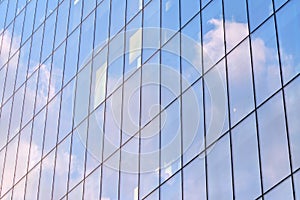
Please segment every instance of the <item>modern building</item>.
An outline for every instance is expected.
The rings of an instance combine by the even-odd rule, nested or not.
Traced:
[[[157,200],[185,199],[226,200],[234,199],[281,200],[300,199],[300,0],[90,0],[0,0],[0,199],[46,199]]]

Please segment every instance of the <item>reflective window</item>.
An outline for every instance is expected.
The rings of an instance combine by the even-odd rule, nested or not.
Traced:
[[[104,0],[96,9],[95,29],[95,33],[94,46],[95,51],[98,51],[108,40],[109,23],[109,19],[110,1],[108,0]]]
[[[207,176],[208,198],[210,199],[232,199],[233,193],[232,195],[231,165],[230,156],[229,141],[229,137],[230,136],[226,135],[213,145],[210,148],[207,152],[208,153],[207,158]]]
[[[40,181],[39,186],[38,195],[38,199],[40,199],[42,198],[46,200],[51,199],[53,179],[54,168],[55,156],[55,151],[53,151],[45,157],[42,161],[41,166],[41,173],[39,181]],[[30,192],[29,190],[28,192]]]
[[[159,190],[158,189],[156,190],[150,194],[148,194],[150,195],[146,197],[145,200],[155,200],[159,199]]]
[[[283,75],[283,79],[284,83],[288,82],[290,79],[300,72],[300,56],[298,52],[300,52],[300,45],[297,45],[300,43],[300,39],[297,33],[300,32],[300,25],[294,22],[300,19],[300,15],[299,11],[300,1],[294,0],[288,2],[284,8],[285,9],[279,10],[276,14],[277,20],[278,34],[279,46],[280,48],[281,64]]]
[[[0,9],[4,11],[0,13],[0,29],[2,30],[4,28],[5,22],[5,18],[6,12],[5,12],[7,9],[8,4],[8,0],[5,0],[1,2],[0,5]],[[0,38],[2,37],[1,35]]]
[[[118,192],[119,188],[118,184],[119,180],[119,173],[118,169],[120,156],[120,150],[113,155],[105,162],[103,166],[101,188],[101,198],[99,199],[118,199]]]
[[[202,12],[202,26],[203,48],[203,52],[204,72],[205,72],[213,65],[223,56],[225,52],[224,47],[224,31],[223,27],[222,8],[222,1],[220,0],[214,0],[207,7],[206,6]]]
[[[101,166],[98,168],[91,174],[85,179],[84,188],[84,199],[99,199],[100,195],[100,189],[101,171]]]
[[[235,197],[237,199],[245,199],[247,196],[247,199],[254,199],[261,194],[260,174],[257,136],[256,129],[255,116],[256,115],[252,114],[235,127],[232,131],[232,143],[233,165],[234,175]]]
[[[26,13],[24,22],[24,26],[22,42],[26,41],[32,33],[33,27],[35,10],[36,0],[31,0],[26,7]]]
[[[227,58],[228,70],[229,94],[230,102],[230,108],[231,126],[232,126],[250,112],[254,107],[253,89],[252,80],[252,73],[251,68],[250,57],[249,40],[247,40],[241,44],[233,51],[229,54]]]
[[[6,25],[12,21],[15,16],[16,12],[17,1],[8,1],[8,6],[6,16]]]
[[[272,17],[254,32],[251,36],[252,52],[254,76],[255,80],[256,100],[258,105],[277,90],[281,85],[279,64],[278,61],[278,53],[275,28],[274,23],[274,18]]]
[[[83,2],[83,14],[82,19],[84,19],[89,13],[90,15],[90,13],[96,6],[96,1],[98,0],[86,0],[84,1]]]
[[[56,8],[58,4],[58,0],[49,0],[51,1],[47,1],[47,15],[48,17],[50,13],[51,14]]]
[[[251,31],[253,30],[260,24],[270,15],[273,13],[273,9],[272,0],[266,0],[262,1],[256,0],[250,0],[252,1],[248,1],[248,5],[250,25],[250,29]]]
[[[275,2],[274,0],[275,10],[276,10],[282,6],[282,5],[288,1],[289,0],[276,0]]]
[[[31,75],[35,70],[39,67],[41,54],[41,50],[44,46],[44,45],[48,45],[52,47],[52,43],[50,44],[43,43],[45,44],[42,46],[43,30],[43,25],[33,34],[32,38],[32,42],[30,51],[30,57],[28,69],[27,76]],[[49,37],[51,38],[50,34],[50,30],[48,30],[49,32]],[[49,52],[48,52],[47,56],[51,53]],[[51,48],[49,51],[50,51],[53,49]]]
[[[167,179],[173,175],[181,166],[181,135],[180,110],[180,102],[181,101],[177,100],[171,104],[166,110],[162,111],[162,117],[160,118],[161,122],[160,121],[161,127],[161,145],[160,158],[161,182],[165,181]]]
[[[288,179],[281,183],[269,192],[264,196],[264,199],[269,200],[279,200],[283,199],[290,200],[294,199],[293,196],[291,181],[290,177],[289,179]]]
[[[186,3],[184,1],[180,3],[181,14],[181,19],[180,17],[181,22],[181,26],[183,26],[197,13],[200,9],[200,1],[198,0],[193,0]]]
[[[181,176],[181,171],[175,175],[162,185],[160,189],[160,199],[163,200],[170,200],[168,199],[178,200],[182,199]]]
[[[282,179],[287,176],[290,171],[289,162],[287,138],[285,126],[285,121],[284,117],[282,97],[281,92],[271,99],[258,110],[258,121],[259,133],[260,145],[261,161],[262,169],[263,187],[265,191],[267,190]]]
[[[162,16],[161,22],[162,24],[161,25],[163,29],[167,29],[170,30],[163,33],[166,33],[162,35],[162,44],[166,43],[175,32],[180,28],[179,15],[179,1],[175,0],[163,0],[161,3],[162,8],[161,9],[161,18]]]
[[[285,90],[286,109],[287,115],[289,136],[291,152],[291,156],[293,169],[294,170],[298,169],[300,166],[300,154],[297,152],[300,152],[300,126],[299,122],[300,116],[300,104],[299,106],[300,98],[300,78],[297,78],[286,87]]]
[[[79,44],[79,29],[77,29],[68,37],[66,45],[67,44],[65,55],[65,59],[66,59],[64,67],[64,82],[63,80],[64,85],[68,83],[73,77],[77,71],[78,52]]]
[[[126,5],[126,1],[112,0],[111,1],[110,26],[110,38],[111,38],[123,28],[125,24],[125,15],[126,9],[125,11]]]
[[[184,196],[183,199],[196,200],[202,200],[206,199],[206,187],[205,160],[201,154],[200,157],[199,157],[194,160],[183,169],[183,192]]]
[[[12,195],[12,199],[20,199],[24,198],[24,193],[25,183],[26,179],[24,177],[21,181],[16,184],[12,190],[13,190]]]
[[[83,23],[82,21],[81,30],[80,44],[79,51],[79,69],[83,68],[86,64],[87,62],[91,60],[93,49],[94,32],[94,28],[95,12],[94,12],[88,16],[85,20]]]
[[[296,199],[299,199],[300,197],[300,172],[298,171],[294,176],[294,183],[295,187],[294,185],[295,191]]]
[[[127,16],[126,22],[127,22],[132,19],[132,17],[136,15],[143,7],[143,0],[130,0],[132,1],[127,1],[126,9],[127,7],[126,18]]]
[[[0,147],[3,147],[6,143],[8,137],[9,125],[10,115],[12,104],[12,99],[10,99],[2,108],[1,106],[1,110],[0,127],[0,131],[1,129],[0,136]]]
[[[27,68],[29,56],[31,41],[31,39],[30,39],[21,47],[20,52],[18,65],[18,69],[16,79],[16,87],[14,88],[19,88],[21,84],[25,82],[27,73]],[[0,91],[0,98],[2,94]],[[4,77],[4,76],[5,75],[1,76]],[[1,92],[1,88],[0,90]],[[2,70],[3,72],[3,69]]]
[[[55,171],[53,187],[53,192],[52,190],[53,195],[52,199],[60,199],[66,192],[67,188],[68,174],[69,170],[68,165],[69,167],[69,159],[70,149],[71,137],[68,137],[60,143],[57,147],[56,152]]]
[[[45,27],[43,41],[42,55],[41,60],[42,62],[51,54],[53,49],[53,45],[55,34],[55,30],[56,16],[56,12],[49,16],[45,22]]]
[[[225,0],[224,3],[225,26],[226,44],[226,51],[228,52],[248,35],[248,28],[247,9],[246,0]]]
[[[67,32],[68,18],[69,12],[69,8],[70,4],[68,0],[64,0],[60,5],[58,8],[56,29],[55,40],[55,48],[66,38]],[[64,55],[63,53],[62,55]]]
[[[71,0],[71,2],[69,14],[69,18],[68,33],[70,33],[78,26],[81,21],[82,5],[83,0]]]
[[[78,198],[82,198],[83,196],[83,182],[82,182],[78,185],[71,191],[66,195],[68,196],[67,199],[73,200],[77,200]]]
[[[43,0],[36,0],[37,2],[35,12],[35,20],[34,29],[37,29],[41,24],[42,23],[43,23],[45,19],[46,11],[47,1]],[[26,14],[27,15],[28,11]]]

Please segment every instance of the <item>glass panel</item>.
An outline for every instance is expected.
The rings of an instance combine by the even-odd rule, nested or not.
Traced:
[[[13,19],[15,17],[16,11],[17,1],[8,1],[8,7],[6,15],[6,25],[10,23]]]
[[[198,0],[191,0],[193,1],[189,1],[188,3],[184,1],[181,1],[180,5],[181,7],[181,26],[183,26],[197,13],[200,9],[200,1]]]
[[[160,198],[162,200],[167,200],[171,199],[174,200],[178,200],[182,199],[182,190],[181,185],[182,187],[181,180],[181,171],[178,173],[162,185],[160,189],[161,189]]]
[[[99,199],[100,195],[100,189],[101,171],[101,167],[99,167],[90,175],[85,179],[84,190],[84,198],[82,199]]]
[[[58,0],[51,0],[47,1],[47,16],[49,16],[49,14],[50,14],[54,11],[57,6],[58,2]]]
[[[9,0],[8,2],[8,0],[4,0],[2,1],[1,1],[0,5],[0,9],[4,12],[0,12],[0,30],[4,29],[5,21],[6,12]],[[1,38],[3,36],[0,36],[0,40]]]
[[[36,94],[37,80],[37,72],[35,72],[30,78],[27,82],[24,103],[23,109],[24,107],[22,118],[22,127],[26,124],[27,124],[29,120],[33,117],[34,106]]]
[[[208,198],[210,199],[232,199],[233,194],[232,193],[231,163],[230,159],[229,138],[228,134],[223,137],[214,145],[208,150],[207,161],[207,176]]]
[[[82,182],[78,185],[69,193],[66,195],[68,196],[67,199],[73,200],[77,200],[78,198],[82,198],[83,194],[82,195],[83,191],[83,182]]]
[[[55,30],[56,16],[56,12],[49,17],[47,19],[45,23],[45,27],[43,41],[43,45],[41,61],[43,62],[52,52],[53,48],[54,45],[53,45],[55,34]]]
[[[261,194],[260,181],[260,176],[258,148],[256,128],[255,115],[252,114],[235,127],[232,131],[232,142],[233,166],[234,174],[235,196],[236,199],[254,199]]]
[[[203,155],[200,155],[201,158],[197,158],[189,164],[183,169],[183,190],[184,198],[182,199],[195,200],[205,200],[206,198],[206,182],[205,165],[205,161],[203,157]]]
[[[68,137],[57,146],[56,152],[55,171],[54,180],[53,191],[53,199],[59,199],[65,194],[67,190],[67,186],[69,165],[70,149],[71,137]]]
[[[291,152],[291,156],[293,168],[294,171],[300,167],[300,154],[297,152],[300,152],[300,125],[299,121],[300,117],[300,104],[299,106],[300,98],[300,78],[298,77],[285,88],[286,111],[287,113],[288,127],[290,144]]]
[[[124,145],[121,149],[121,155],[120,172],[121,170],[120,177],[120,197],[123,199],[130,199],[137,200],[138,198],[138,193],[139,189],[138,184],[138,176],[137,171],[138,173],[139,159],[139,139],[138,137],[134,137]]]
[[[138,70],[133,76],[124,83],[123,99],[122,110],[123,108],[122,115],[123,113],[122,124],[122,144],[126,141],[137,132],[139,128],[140,114],[140,84],[141,70]]]
[[[121,116],[122,92],[122,88],[120,88],[107,100],[106,101],[105,118],[104,137],[104,152],[103,159],[105,159],[113,153],[120,145],[120,140],[121,120]]]
[[[40,164],[38,165],[30,171],[28,175],[27,174],[27,179],[25,191],[25,199],[37,199],[38,188],[39,184],[40,172]]]
[[[47,108],[47,112],[46,125],[44,139],[43,151],[43,155],[45,155],[56,145],[58,132],[58,121],[59,117],[60,101],[60,94],[59,94],[48,104]]]
[[[11,55],[12,55],[20,48],[22,35],[23,25],[25,13],[25,11],[23,11],[17,16],[16,16],[14,24],[14,31],[12,41]]]
[[[21,131],[19,137],[20,137],[18,147],[18,153],[16,166],[15,177],[14,176],[15,183],[21,179],[26,173],[27,168],[28,158],[30,147],[30,139],[31,135],[32,123],[30,123]]]
[[[45,116],[46,110],[44,109],[35,117],[33,123],[32,138],[30,150],[29,159],[29,168],[27,169],[30,169],[41,159],[43,146],[43,141],[45,122]]]
[[[103,102],[105,98],[106,89],[106,85],[107,65],[107,48],[105,48],[96,55],[93,60],[92,69],[92,77],[91,90],[90,107],[90,111],[94,110],[98,106]]]
[[[275,0],[274,3],[275,7],[275,11],[276,10],[282,6],[282,5],[288,1],[289,0]]]
[[[279,88],[281,84],[279,67],[277,46],[276,39],[274,22],[274,18],[272,17],[257,30],[251,35],[252,52],[253,62],[253,66],[255,82],[256,95],[256,99],[258,106],[262,102]]]
[[[74,101],[73,96],[75,85],[75,79],[73,79],[69,84],[65,86],[65,87],[62,91],[62,97],[60,110],[60,114],[59,133],[59,137],[58,135],[59,140],[57,141],[59,141],[65,137],[70,131],[71,133],[73,118],[73,109]]]
[[[7,149],[5,163],[3,176],[2,177],[3,179],[1,183],[2,183],[2,187],[1,194],[5,194],[12,186],[13,184],[14,172],[16,161],[16,156],[18,141],[18,137],[16,137],[8,144]]]
[[[143,40],[142,44],[143,49],[142,54],[142,61],[143,63],[148,60],[151,55],[159,48],[160,44],[160,1],[158,0],[153,0],[144,8],[143,13]]]
[[[226,72],[225,59],[220,62],[204,75],[204,84],[205,88],[204,92],[205,102],[205,112],[206,134],[206,144],[207,146],[218,139],[219,137],[229,129],[228,101],[226,79]]]
[[[82,19],[84,19],[89,13],[90,15],[90,13],[96,6],[96,1],[98,0],[86,0],[84,1],[83,2],[83,14]]]
[[[70,33],[78,26],[81,21],[81,17],[82,9],[83,0],[71,0],[71,4],[69,12],[68,32],[69,33]]]
[[[24,27],[22,39],[22,43],[27,40],[32,33],[34,20],[35,8],[36,4],[36,0],[30,0],[26,7],[26,13],[24,23]]]
[[[250,31],[254,30],[258,25],[262,23],[265,19],[273,13],[273,9],[272,0],[266,0],[262,1],[258,0],[250,0],[252,1],[248,1],[248,6],[250,22]]]
[[[224,34],[222,14],[222,1],[220,0],[215,0],[210,3],[202,12],[202,20],[203,48],[203,52],[204,72],[205,72],[213,65],[223,56],[225,52],[224,47]]]
[[[44,43],[44,45],[42,46],[43,30],[43,25],[33,34],[32,38],[32,42],[30,51],[30,57],[28,69],[27,76],[28,77],[38,68],[40,64],[41,50],[46,44],[46,46],[48,45],[52,47],[52,43],[50,44]],[[47,56],[51,53],[49,52],[48,52]],[[50,30],[47,31],[49,31],[49,35],[50,34]],[[49,51],[50,51],[53,49],[51,48]],[[50,35],[48,36],[51,38]]]
[[[104,163],[103,169],[101,189],[101,198],[99,199],[118,199],[118,194],[119,186],[118,188],[119,176],[119,172],[117,166],[118,168],[119,164],[120,151],[118,151]]]
[[[183,165],[184,165],[198,154],[204,149],[204,124],[203,109],[202,82],[202,78],[182,95],[182,112],[181,116],[182,126],[182,135]]]
[[[23,199],[24,197],[25,181],[26,180],[24,177],[21,181],[14,186],[12,194],[12,199]]]
[[[246,0],[225,0],[224,3],[225,26],[226,44],[226,51],[228,52],[234,47],[248,35],[248,25]]]
[[[145,198],[145,200],[155,200],[159,199],[159,189],[156,189],[155,191],[150,194],[150,195]]]
[[[248,39],[238,46],[234,51],[229,54],[227,58],[228,72],[229,91],[230,103],[230,107],[231,127],[235,124],[250,112],[254,107],[253,89],[251,64],[250,63],[249,41]]]
[[[202,57],[201,38],[200,15],[199,13],[195,18],[186,25],[181,31],[181,72],[183,77],[182,82],[182,91],[183,91],[200,77],[202,73]]]
[[[30,39],[21,47],[20,52],[18,67],[18,70],[16,78],[16,88],[19,88],[21,84],[25,82],[27,74],[27,68],[29,56],[31,41],[31,39]],[[1,96],[2,95],[0,91],[0,98]],[[5,75],[1,76],[4,77],[4,76]],[[1,88],[0,90],[1,92]],[[2,70],[3,72],[3,69]]]
[[[121,1],[121,2],[118,0],[111,0],[111,4],[110,23],[110,38],[111,38],[124,27],[125,23],[125,21],[126,1]]]
[[[24,90],[25,86],[23,86],[15,93],[13,101],[13,106],[11,115],[9,136],[10,138],[12,137],[19,132],[20,128],[21,122],[22,113],[20,111],[22,110],[24,94]],[[5,115],[3,116],[7,116],[9,115]]]
[[[142,77],[141,100],[141,108],[140,112],[141,120],[141,125],[142,127],[158,114],[160,112],[160,108],[159,104],[160,98],[159,96],[160,92],[160,80],[159,76],[160,72],[159,57],[159,53],[157,53],[146,63],[145,63],[141,69],[142,73]]]
[[[279,42],[281,62],[282,69],[283,75],[283,82],[285,83],[289,81],[289,80],[300,72],[300,45],[298,45],[300,42],[299,34],[300,30],[300,25],[294,22],[300,19],[300,14],[299,9],[300,5],[300,1],[294,0],[288,2],[285,7],[276,13],[277,21],[278,38]]]
[[[294,199],[293,196],[291,181],[290,177],[289,179],[288,179],[281,183],[265,195],[264,198],[266,200],[279,200],[283,199],[290,200]]]
[[[174,37],[162,48],[161,53],[161,106],[164,108],[179,95],[180,91],[180,35],[178,34]]]
[[[171,36],[175,34],[178,29],[180,28],[179,15],[179,1],[175,0],[162,0],[161,5],[162,6],[161,13],[162,20],[161,21],[161,27],[166,30],[166,29],[170,31],[165,32],[166,34],[161,35],[162,39],[162,44],[163,44],[169,40]]]
[[[283,108],[282,95],[279,93],[258,109],[258,122],[260,142],[261,163],[262,167],[263,186],[265,191],[269,189],[283,178],[287,176],[290,173],[287,138],[286,135],[285,122]]]
[[[36,0],[37,2],[35,12],[35,20],[34,29],[37,29],[41,23],[43,23],[45,19],[46,10],[47,2],[48,1],[42,0]],[[27,15],[28,11],[26,14]]]
[[[103,133],[104,113],[104,108],[103,110],[104,105],[103,104],[89,116],[88,136],[87,141],[87,148],[86,169],[86,174],[88,174],[97,167],[99,166],[99,165],[102,161],[103,140]]]
[[[80,42],[79,53],[80,51],[79,60],[79,69],[83,68],[87,63],[88,62],[91,60],[93,51],[94,30],[94,24],[95,16],[95,12],[94,12],[86,18],[84,22],[82,22]]]
[[[63,43],[54,53],[53,57],[53,61],[51,70],[50,87],[49,100],[52,99],[55,94],[57,94],[57,92],[61,90],[62,84],[63,73],[64,63],[65,44],[66,43]]]
[[[10,115],[12,103],[12,99],[10,99],[2,108],[1,106],[1,110],[0,127],[0,131],[1,129],[0,136],[0,148],[1,148],[6,144],[9,134],[9,125]]]
[[[161,118],[157,117],[154,119],[141,130],[140,137],[140,164],[140,171],[139,198],[144,198],[145,196],[159,185],[159,159],[160,161],[159,154],[159,141],[160,136],[159,133],[160,129],[159,127],[160,119]]]
[[[66,38],[67,34],[68,18],[69,12],[69,8],[70,4],[69,1],[63,1],[58,8],[57,21],[56,27],[55,41],[55,48]]]
[[[74,121],[76,127],[88,114],[90,92],[91,66],[91,62],[77,75],[76,92],[74,114]]]
[[[64,82],[63,80],[64,85],[68,83],[74,76],[77,71],[78,54],[79,42],[79,29],[77,29],[68,37],[67,41],[66,54],[66,58],[64,72]]]
[[[53,198],[51,197],[52,191],[52,185],[54,169],[55,153],[55,151],[53,151],[45,157],[42,162],[41,173],[39,188],[38,199],[43,199],[47,200]],[[30,192],[29,190],[28,192]]]
[[[177,100],[169,106],[166,110],[162,111],[162,115],[160,119],[161,129],[161,148],[160,152],[161,156],[160,155],[161,160],[160,164],[161,164],[160,168],[161,172],[161,183],[167,179],[175,173],[181,166],[181,134],[180,111],[180,102],[181,101]]]
[[[127,20],[126,19],[127,22],[132,19],[132,17],[138,13],[143,7],[143,0],[130,0],[132,1],[127,1],[127,6],[126,4],[127,12],[126,14]]]
[[[109,18],[110,2],[109,0],[105,0],[96,8],[95,31],[94,48],[96,52],[108,41],[109,22]]]
[[[74,131],[72,137],[72,147],[70,155],[71,159],[69,175],[69,187],[67,188],[71,189],[78,183],[83,179],[84,175],[85,158],[86,150],[86,142],[87,126],[87,122],[86,120],[80,124]]]

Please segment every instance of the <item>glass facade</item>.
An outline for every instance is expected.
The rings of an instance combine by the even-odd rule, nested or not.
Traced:
[[[300,199],[300,0],[120,0],[0,0],[0,199],[99,199],[103,200],[202,199],[210,200],[229,199]]]

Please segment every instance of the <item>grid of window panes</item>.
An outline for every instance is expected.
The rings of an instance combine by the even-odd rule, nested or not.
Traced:
[[[300,199],[300,36],[300,1],[295,0],[133,0],[0,0],[0,199],[100,199],[105,200],[126,199]],[[219,136],[206,141],[214,108],[206,82],[217,70],[226,94],[225,109],[225,123]],[[196,108],[191,106],[190,96],[193,92],[198,108],[198,131],[186,152],[182,153]],[[163,161],[168,154],[159,150],[170,141],[174,141],[176,131],[180,136],[176,140],[178,159],[165,168]],[[148,152],[157,152],[152,161],[158,168],[147,173],[140,171],[147,164],[140,155],[132,160],[125,152],[131,152],[138,155]],[[182,36],[187,36],[202,47],[196,51],[189,51]],[[172,31],[165,35],[162,31],[148,33],[145,28],[167,29]],[[162,69],[164,65],[171,67],[178,77],[169,75]],[[122,169],[127,167],[128,161],[139,173],[129,173]],[[188,63],[182,57],[183,53],[192,56],[194,63]],[[175,89],[171,93],[162,84],[171,82]],[[150,37],[154,44],[152,49],[144,48]],[[133,46],[139,46],[137,52],[125,54]],[[147,81],[161,83],[152,85],[142,84]],[[170,47],[178,54],[167,52]],[[188,85],[181,79],[184,75]],[[131,87],[136,87],[133,95]],[[143,134],[152,136],[142,138]],[[153,105],[160,105],[156,110]],[[137,125],[131,126],[132,121]]]

